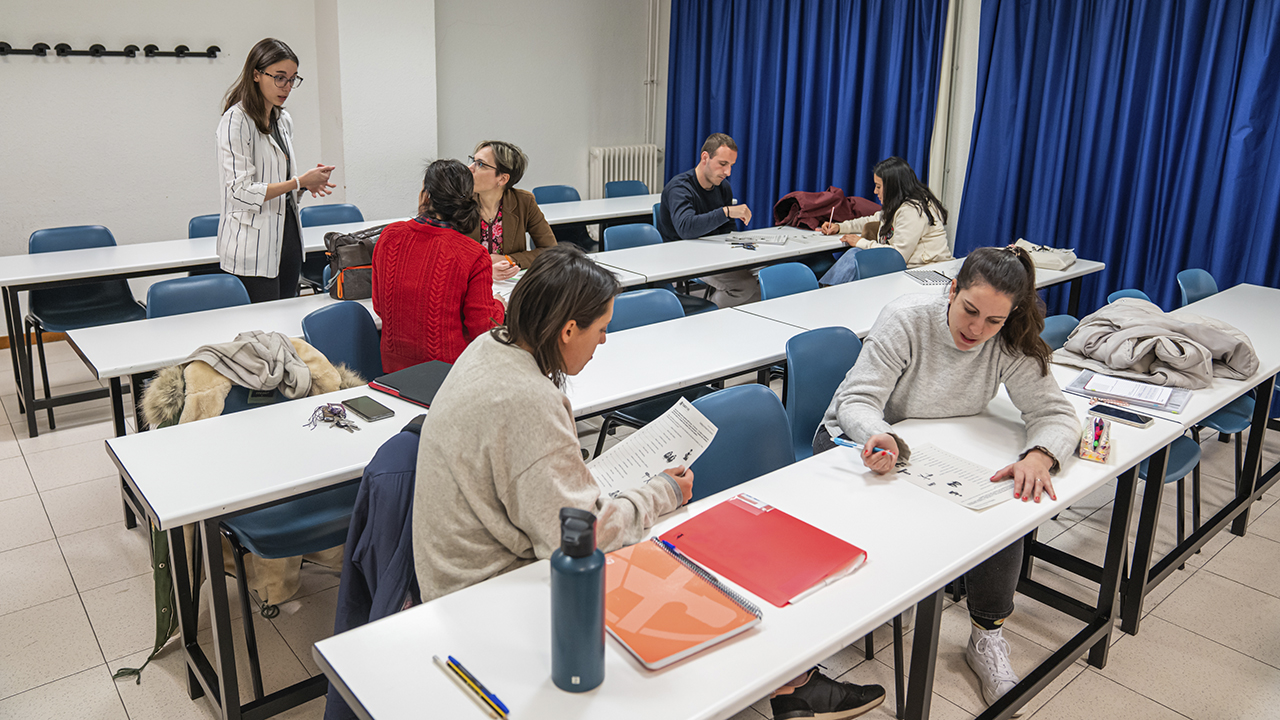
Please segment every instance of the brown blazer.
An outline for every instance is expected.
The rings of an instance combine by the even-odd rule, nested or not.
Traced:
[[[504,192],[501,203],[503,235],[502,254],[507,255],[521,268],[528,268],[536,257],[548,248],[555,246],[557,242],[553,232],[538,206],[532,193],[521,189],[509,188]],[[479,225],[468,235],[479,243],[481,231]],[[533,250],[526,250],[526,231],[532,238],[535,246]]]

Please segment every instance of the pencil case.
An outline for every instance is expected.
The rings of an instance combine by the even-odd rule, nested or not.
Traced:
[[[1086,424],[1082,432],[1078,453],[1079,457],[1088,460],[1102,463],[1106,462],[1109,455],[1110,445],[1110,430],[1111,422],[1104,418],[1092,418],[1092,421]]]

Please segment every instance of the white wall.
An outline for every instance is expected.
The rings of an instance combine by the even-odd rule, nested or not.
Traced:
[[[963,192],[971,139],[973,119],[976,108],[976,90],[981,0],[953,0],[951,10],[957,13],[958,24],[952,58],[952,73],[951,104],[947,117],[945,152],[945,172],[942,184],[941,200],[950,213],[947,225],[948,234],[953,247]]]
[[[439,155],[465,160],[480,139],[502,139],[518,144],[530,158],[530,166],[519,186],[527,189],[546,184],[571,184],[586,198],[589,146],[640,143],[644,138],[646,41],[649,5],[646,0],[435,0]],[[664,35],[660,46],[665,54],[667,43]]]

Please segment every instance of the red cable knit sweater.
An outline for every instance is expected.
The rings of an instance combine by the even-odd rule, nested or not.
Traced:
[[[504,321],[504,309],[492,293],[492,265],[489,257],[480,244],[452,229],[410,220],[389,225],[376,242],[373,257],[372,298],[375,310],[382,320],[381,354],[384,371],[388,373],[431,360],[453,363],[472,339]]]

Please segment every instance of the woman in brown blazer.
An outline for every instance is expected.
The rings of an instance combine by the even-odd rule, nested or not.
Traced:
[[[493,264],[493,279],[499,281],[512,277],[522,268],[528,268],[539,254],[556,244],[556,239],[531,193],[514,187],[522,177],[528,163],[527,156],[516,145],[503,141],[487,140],[479,143],[470,159],[476,195],[480,206],[480,223],[469,235],[484,245]],[[532,237],[535,247],[527,251],[526,232]]]

